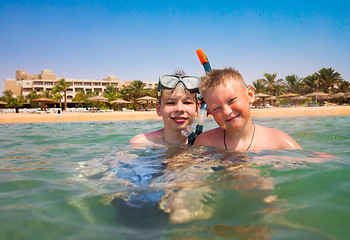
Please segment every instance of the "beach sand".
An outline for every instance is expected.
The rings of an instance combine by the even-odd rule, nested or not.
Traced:
[[[94,113],[63,112],[61,116],[54,114],[40,114],[18,113],[8,113],[0,114],[0,123],[29,123],[52,122],[71,122],[94,121],[119,121],[142,120],[148,120],[161,119],[156,113],[155,111],[128,111],[122,112],[114,111],[116,112]],[[311,116],[323,116],[346,115],[350,115],[350,106],[328,106],[326,107],[298,107],[276,108],[275,107],[258,109],[251,109],[252,115],[253,118],[262,117],[288,117]]]

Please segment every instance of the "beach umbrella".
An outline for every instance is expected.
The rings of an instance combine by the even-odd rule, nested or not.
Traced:
[[[276,100],[278,98],[275,96],[270,97],[266,98],[266,100]]]
[[[312,92],[314,93],[310,93],[303,96],[310,97],[314,97],[322,99],[326,99],[330,97],[330,95],[326,93],[322,92]]]
[[[338,92],[338,93],[332,95],[333,98],[341,98],[345,96],[346,94],[342,92]]]
[[[138,101],[136,102],[142,103],[146,103],[147,108],[146,106],[147,111],[148,109],[148,103],[151,102],[157,101],[157,98],[152,97],[148,96],[145,96],[143,97],[135,99]]]
[[[6,102],[0,101],[0,105],[6,105],[8,103]]]
[[[123,104],[128,104],[132,103],[132,102],[121,99],[118,99],[110,102],[113,104],[119,104],[120,106],[120,110],[124,109],[123,108]]]
[[[308,97],[302,96],[294,96],[296,97],[291,97],[291,100],[303,100],[307,98]]]
[[[157,101],[157,98],[152,97],[148,96],[144,96],[144,97],[137,98],[136,100],[140,102],[145,101]]]
[[[101,96],[95,96],[87,99],[89,100],[87,101],[92,102],[97,102],[97,105],[99,109],[100,103],[101,102],[108,102],[109,100],[108,98]]]
[[[269,97],[271,96],[263,93],[258,93],[254,95],[256,96],[254,97]]]
[[[55,100],[43,97],[42,98],[32,99],[31,102],[44,103],[57,103],[57,101]]]
[[[32,99],[31,102],[34,102],[39,103],[39,106],[40,104],[42,109],[43,107],[43,105],[46,104],[50,104],[57,103],[57,101],[55,100],[43,97],[42,98]]]
[[[121,99],[118,99],[110,102],[113,104],[116,104],[114,103],[121,104],[128,104],[132,102]]]
[[[288,93],[286,94],[280,95],[279,98],[288,98],[300,96],[300,94],[292,93]]]
[[[288,102],[290,103],[292,99],[290,98],[300,96],[300,94],[292,93],[288,93],[286,94],[280,95],[279,98],[288,98]]]
[[[255,95],[255,100],[259,100],[261,97],[262,99],[263,105],[265,102],[265,97],[269,97],[271,96],[263,93],[258,93],[256,94]],[[257,101],[259,102],[261,101]]]
[[[303,96],[308,97],[315,97],[315,101],[317,105],[317,101],[318,97],[320,99],[325,99],[330,98],[330,95],[326,93],[322,92],[312,92],[314,93],[310,93]]]

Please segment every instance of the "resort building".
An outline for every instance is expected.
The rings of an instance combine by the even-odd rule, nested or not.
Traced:
[[[55,73],[54,75],[51,70],[42,70],[41,74],[35,75],[31,75],[27,74],[26,70],[16,70],[16,79],[5,79],[5,91],[10,90],[13,92],[16,97],[22,95],[24,98],[34,90],[38,93],[45,91],[51,91],[55,84],[60,78],[57,78]],[[67,91],[67,102],[71,102],[74,97],[78,93],[82,91],[86,92],[91,91],[97,92],[99,93],[104,91],[108,85],[111,85],[118,88],[119,80],[114,76],[109,76],[101,80],[91,80],[81,79],[65,78],[66,82],[71,84]]]
[[[42,70],[41,74],[33,75],[29,75],[26,70],[16,70],[16,79],[5,79],[5,91],[10,90],[13,92],[15,97],[21,96],[26,97],[30,92],[34,90],[38,93],[45,91],[51,91],[57,81],[62,78],[57,78],[55,73],[54,75],[51,70]],[[115,87],[121,89],[131,84],[133,81],[119,82],[119,79],[114,76],[109,76],[101,80],[93,80],[81,79],[65,78],[66,81],[71,84],[67,91],[67,102],[71,102],[74,97],[78,93],[82,91],[86,92],[91,91],[100,93],[104,91],[106,87],[110,85]],[[150,88],[154,87],[156,83],[150,82],[145,83],[145,88]]]

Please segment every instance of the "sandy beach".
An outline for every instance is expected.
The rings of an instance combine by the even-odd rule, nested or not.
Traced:
[[[136,112],[132,111],[122,112],[114,111],[116,112],[93,113],[63,112],[61,116],[54,114],[40,114],[18,113],[8,113],[0,114],[0,123],[29,123],[52,122],[71,122],[94,121],[119,121],[142,120],[147,120],[162,119],[156,115],[156,111],[138,111]],[[326,107],[300,107],[274,108],[251,109],[252,115],[253,118],[260,117],[289,117],[312,116],[323,116],[346,115],[350,115],[350,106],[328,106]]]

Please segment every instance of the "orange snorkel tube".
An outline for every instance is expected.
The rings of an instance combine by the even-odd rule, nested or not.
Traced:
[[[183,134],[188,136],[188,144],[192,146],[197,136],[201,134],[203,132],[203,128],[205,119],[207,112],[207,105],[201,95],[199,95],[199,99],[201,102],[200,109],[198,115],[196,128],[195,133],[190,130],[183,130]],[[199,48],[196,52],[201,63],[204,68],[205,72],[208,73],[211,71],[211,67],[207,58],[203,50]]]
[[[209,73],[211,71],[211,67],[207,58],[203,50],[201,49],[197,49],[196,52],[201,63],[204,68],[206,73]]]

